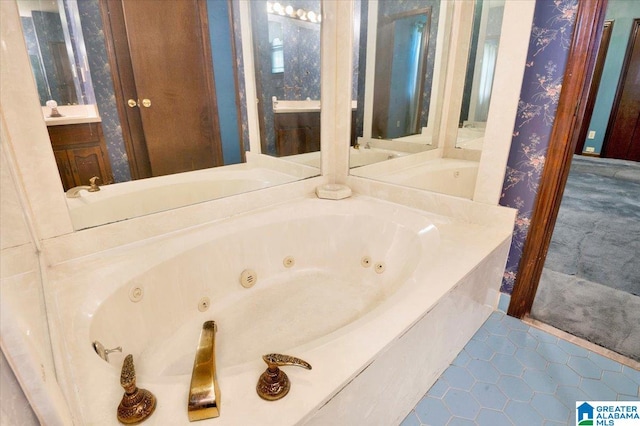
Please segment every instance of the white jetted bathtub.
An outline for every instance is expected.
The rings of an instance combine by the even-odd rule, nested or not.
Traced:
[[[496,305],[511,233],[362,196],[336,201],[308,197],[58,264],[48,269],[48,293],[54,350],[59,378],[77,424],[116,425],[116,408],[124,392],[118,383],[124,355],[133,354],[138,386],[154,393],[158,400],[156,412],[144,423],[151,425],[187,425],[187,398],[195,353],[203,322],[213,320],[217,323],[216,346],[217,376],[221,392],[220,417],[200,422],[204,425],[398,424],[479,327]],[[266,367],[260,356],[274,352],[295,356],[312,364],[310,372],[296,367],[283,367],[292,382],[290,394],[277,402],[265,402],[255,392],[256,381]],[[98,356],[91,345],[95,339],[108,348],[122,345],[123,353],[111,353],[108,363]],[[241,273],[251,269],[255,284],[248,289],[241,285]]]

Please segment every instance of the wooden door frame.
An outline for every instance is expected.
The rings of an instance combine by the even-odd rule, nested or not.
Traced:
[[[640,29],[640,18],[635,18],[633,21],[632,28],[629,37],[620,76],[616,90],[616,92],[603,142],[601,153],[601,157],[607,157],[607,150],[618,112],[626,79],[631,62],[631,58],[635,45],[635,40]],[[626,157],[628,157],[628,151]]]
[[[118,39],[114,34],[120,34],[125,25],[121,0],[98,0],[103,24],[103,29],[107,51],[114,87],[115,100],[131,176],[133,180],[151,177],[152,175],[150,160],[146,145],[139,108],[131,108],[127,106],[128,99],[137,99],[129,48],[127,40]]]
[[[572,159],[581,129],[588,126],[591,117],[587,110],[587,103],[599,45],[601,40],[607,0],[579,1],[572,40],[556,115],[552,131],[529,230],[524,246],[516,280],[508,309],[508,315],[521,318],[529,314],[536,294],[562,198]]]
[[[585,114],[592,115],[599,88],[608,50],[609,45],[614,25],[614,20],[605,20],[603,27],[602,37],[598,48],[598,52],[591,82],[590,87]],[[582,156],[589,128],[588,125],[582,127],[579,133],[577,144],[574,153]],[[599,156],[598,154],[588,154],[586,155]]]

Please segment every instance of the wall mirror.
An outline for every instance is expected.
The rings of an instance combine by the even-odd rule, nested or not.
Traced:
[[[481,0],[462,2],[431,0],[399,2],[391,0],[360,0],[356,5],[354,28],[360,28],[356,40],[360,47],[360,61],[353,66],[358,69],[357,92],[364,105],[358,112],[358,139],[350,151],[351,174],[359,176],[466,198],[473,198],[488,113],[502,20],[503,0]]]
[[[476,150],[482,150],[494,78],[504,10],[504,0],[476,0],[475,4],[473,22],[462,103],[456,141],[456,147]]]
[[[74,229],[81,229],[319,175],[320,69],[321,0],[304,0],[291,2],[196,0],[16,0],[42,108],[64,190],[89,185],[89,178],[98,176],[99,192],[78,191],[79,197],[66,198]],[[52,114],[50,100],[56,101],[59,118]]]

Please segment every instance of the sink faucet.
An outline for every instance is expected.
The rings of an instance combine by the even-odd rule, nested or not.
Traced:
[[[89,192],[95,192],[100,191],[100,188],[96,182],[96,181],[100,179],[97,175],[89,179],[91,185],[83,185],[74,187],[70,189],[66,192],[66,198],[80,198],[80,190],[86,190]]]
[[[215,351],[215,335],[217,327],[214,321],[206,321],[202,327],[199,343],[196,352],[191,381],[188,402],[188,417],[189,421],[201,420],[220,416],[220,392],[216,374]]]

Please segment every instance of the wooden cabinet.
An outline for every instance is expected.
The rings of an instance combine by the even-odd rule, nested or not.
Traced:
[[[320,150],[320,111],[316,112],[302,112],[280,113],[274,114],[275,141],[276,147],[276,153],[277,157],[297,154],[301,154]],[[356,141],[356,111],[353,109],[351,124],[351,145],[354,145]]]
[[[100,122],[89,123],[49,126],[48,130],[56,162],[65,191],[73,187],[81,185],[89,185],[89,179],[94,176],[99,176],[98,185],[113,183],[113,178]]]
[[[279,157],[316,151],[320,150],[320,112],[302,112],[298,113],[284,113],[274,114],[274,124],[276,136],[276,155]]]

